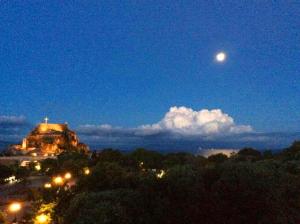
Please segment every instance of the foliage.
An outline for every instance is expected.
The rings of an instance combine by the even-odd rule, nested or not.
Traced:
[[[154,151],[150,151],[142,148],[138,148],[140,149],[137,149],[131,153],[131,156],[136,163],[136,164],[140,164],[146,169],[153,169],[151,168],[160,169],[162,166],[162,160],[163,156],[159,153]]]
[[[57,203],[54,209],[53,220],[61,224],[119,223],[138,224],[196,224],[200,223],[211,224],[242,224],[246,223],[273,224],[300,223],[300,142],[295,142],[292,146],[277,154],[267,151],[263,153],[251,148],[245,148],[229,158],[222,154],[213,155],[207,158],[186,153],[174,153],[163,155],[157,152],[139,149],[127,154],[111,149],[107,149],[97,153],[95,152],[90,159],[80,154],[64,154],[59,157],[56,162],[50,161],[44,162],[59,171],[67,169],[80,170],[84,165],[88,165],[91,172],[88,176],[78,172],[76,187],[66,189],[62,188],[47,190],[49,197],[43,196],[44,201],[53,201]],[[163,176],[156,176],[161,170],[165,171]],[[71,166],[70,161],[74,162]]]
[[[156,217],[151,215],[151,207],[147,207],[147,202],[138,191],[128,190],[112,190],[110,191],[105,191],[90,193],[83,193],[79,194],[71,201],[71,205],[67,211],[65,219],[65,223],[84,224],[94,224],[96,219],[98,224],[103,224],[113,224],[117,223],[120,224],[124,224],[155,223]],[[76,216],[72,215],[76,213]]]
[[[58,172],[70,172],[74,175],[72,176],[77,176],[81,173],[83,168],[87,166],[89,162],[88,157],[85,153],[81,153],[76,151],[72,152],[65,152],[59,155],[57,159]]]
[[[172,167],[178,165],[182,165],[191,164],[196,161],[195,160],[196,158],[192,155],[188,153],[182,152],[178,153],[171,153],[166,155],[163,162],[164,167],[167,168]]]
[[[8,224],[7,218],[5,213],[1,211],[0,212],[0,223],[3,224]]]
[[[55,203],[50,203],[46,204],[42,204],[40,207],[40,208],[36,214],[33,220],[34,224],[39,224],[42,222],[39,220],[42,216],[43,218],[43,223],[45,224],[49,224],[53,223],[53,218]]]
[[[208,161],[215,163],[221,163],[225,162],[228,158],[225,154],[221,153],[217,153],[219,154],[215,154],[208,157]]]
[[[3,184],[4,183],[4,179],[9,177],[13,175],[13,171],[10,167],[3,165],[0,164],[0,184]]]
[[[106,162],[103,163],[99,162],[92,170],[91,175],[88,176],[79,180],[78,185],[78,189],[82,190],[95,191],[107,190],[111,189],[124,188],[128,187],[134,184],[136,177],[134,173],[130,172],[126,172],[126,170],[116,163],[112,163]]]

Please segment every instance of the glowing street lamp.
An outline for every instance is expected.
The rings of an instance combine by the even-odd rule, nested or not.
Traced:
[[[9,207],[9,211],[14,213],[19,211],[21,208],[21,203],[17,202],[14,202],[10,204]]]
[[[10,204],[8,208],[8,209],[10,212],[15,214],[15,217],[13,222],[16,223],[17,221],[17,215],[16,215],[21,209],[22,208],[21,203],[17,202],[14,202]]]
[[[64,176],[64,178],[68,180],[69,178],[70,180],[72,176],[70,172],[67,172]]]
[[[85,168],[84,170],[84,174],[87,175],[91,174],[90,173],[90,169],[89,168]]]
[[[41,169],[41,165],[40,164],[36,164],[38,165],[35,165],[35,169],[38,171],[42,170]]]
[[[51,188],[52,187],[51,183],[45,183],[44,186],[44,188]]]
[[[44,214],[41,214],[37,216],[36,216],[35,220],[36,218],[36,223],[39,224],[44,224],[49,222],[50,220],[49,221],[49,216]]]
[[[53,182],[57,185],[62,185],[63,183],[64,182],[62,177],[60,176],[55,177],[53,178]]]

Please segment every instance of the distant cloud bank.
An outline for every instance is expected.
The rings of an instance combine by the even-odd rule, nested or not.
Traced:
[[[94,149],[98,149],[108,147],[123,149],[133,149],[137,147],[145,147],[157,150],[187,150],[194,151],[200,148],[239,148],[248,146],[259,148],[279,148],[288,146],[295,140],[300,138],[300,132],[286,133],[260,133],[254,130],[250,125],[236,124],[231,116],[225,113],[220,109],[214,109],[212,110],[204,109],[197,111],[183,106],[179,107],[174,106],[169,109],[160,121],[152,124],[146,124],[130,128],[114,126],[107,124],[101,124],[97,125],[91,124],[79,125],[75,130],[82,141],[88,144]],[[31,126],[24,116],[0,116],[0,141],[11,142],[19,142],[27,133]]]
[[[28,125],[28,124],[25,117],[23,116],[8,116],[0,115],[0,141],[8,141],[6,142],[13,141],[19,141],[19,140],[22,136],[23,129]]]
[[[293,141],[300,137],[300,133],[258,133],[249,125],[244,125],[236,124],[231,116],[223,112],[219,109],[208,110],[204,109],[197,111],[183,106],[179,107],[174,106],[170,108],[161,120],[153,124],[147,124],[131,128],[115,127],[108,124],[96,125],[82,125],[77,128],[77,131],[84,140],[97,148],[106,147],[112,147],[130,149],[137,147],[146,147],[154,149],[169,150],[189,150],[194,151],[199,148],[238,148],[248,146],[260,148],[278,148],[287,146]]]
[[[18,126],[26,124],[26,118],[23,116],[6,116],[2,115],[1,117],[0,115],[0,127],[17,126]]]

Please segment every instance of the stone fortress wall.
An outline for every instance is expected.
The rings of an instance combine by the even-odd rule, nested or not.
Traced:
[[[40,133],[47,132],[50,130],[61,132],[66,130],[68,129],[67,124],[56,124],[44,123],[40,123],[37,127],[37,129]]]
[[[67,124],[62,124],[48,123],[48,117],[44,123],[39,124],[30,132],[28,136],[24,138],[21,144],[12,146],[11,150],[13,154],[17,154],[21,153],[22,155],[30,153],[37,155],[56,155],[66,150],[66,148],[74,147],[73,150],[81,150],[88,151],[88,146],[82,143],[79,143],[79,140],[75,132],[69,129]]]

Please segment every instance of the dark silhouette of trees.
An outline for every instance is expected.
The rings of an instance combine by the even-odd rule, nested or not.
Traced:
[[[44,203],[48,203],[55,199],[54,220],[60,224],[120,223],[133,224],[200,224],[243,224],[247,223],[274,224],[300,223],[300,142],[295,142],[288,148],[276,154],[269,151],[261,152],[251,148],[244,148],[231,157],[221,154],[212,155],[207,158],[187,153],[180,153],[162,154],[144,149],[138,149],[130,153],[123,153],[117,150],[109,149],[94,153],[90,158],[81,154],[63,154],[56,160],[45,160],[41,165],[59,171],[71,168],[73,173],[87,165],[91,171],[89,175],[77,172],[77,185],[73,188],[61,190],[57,194],[57,189],[47,191],[47,198],[44,194]]]
[[[221,163],[225,162],[228,158],[225,154],[221,153],[217,153],[219,154],[215,154],[208,157],[208,161],[215,163]]]

